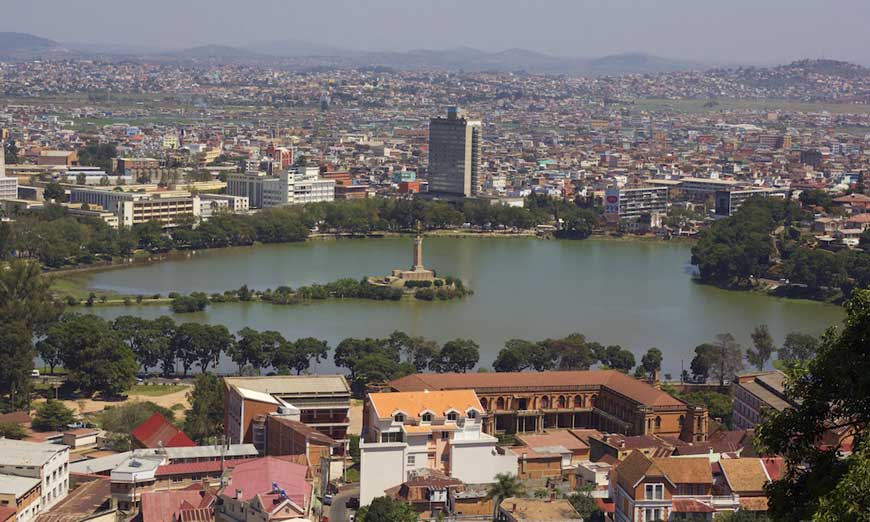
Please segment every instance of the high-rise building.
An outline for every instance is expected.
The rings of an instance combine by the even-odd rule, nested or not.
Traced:
[[[5,145],[3,141],[0,141],[0,199],[17,199],[18,195],[18,181],[17,177],[5,177]]]
[[[429,128],[429,193],[466,197],[475,195],[479,192],[482,131],[482,122],[474,120],[469,120],[463,110],[457,107],[449,107],[446,117],[431,118]]]

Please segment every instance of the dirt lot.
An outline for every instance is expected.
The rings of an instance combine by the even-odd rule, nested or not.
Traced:
[[[182,405],[184,412],[190,407],[186,395],[191,390],[191,386],[177,386],[177,391],[163,395],[139,395],[132,392],[125,400],[119,401],[107,401],[87,399],[73,400],[67,400],[61,401],[69,408],[70,408],[78,414],[98,412],[102,410],[106,407],[117,406],[128,402],[145,401],[149,401],[166,408],[171,408],[177,404]],[[183,416],[183,411],[177,409],[176,414],[177,418]]]

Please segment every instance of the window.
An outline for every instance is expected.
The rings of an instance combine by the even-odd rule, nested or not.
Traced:
[[[443,440],[445,441],[450,439],[450,432],[446,431],[442,431],[441,434],[441,440]]]
[[[431,423],[433,419],[433,415],[432,414],[427,412],[428,413],[424,413],[421,417],[422,422],[429,423]]]
[[[447,414],[447,420],[455,422],[458,418],[458,414],[456,412],[452,411]]]
[[[663,484],[645,484],[645,500],[663,500]]]
[[[658,431],[659,429],[660,431],[662,422],[661,417],[657,416],[655,419],[655,426]]]
[[[467,413],[467,418],[472,419],[476,419],[477,417],[477,412],[474,410],[469,410]]]
[[[411,466],[415,465],[415,455],[408,455],[407,458],[407,465]]]
[[[400,413],[396,413],[398,414],[395,414],[394,419],[395,422],[403,423],[405,419],[404,414]]]
[[[662,520],[662,508],[645,508],[644,511],[644,522],[650,522],[658,520]]]

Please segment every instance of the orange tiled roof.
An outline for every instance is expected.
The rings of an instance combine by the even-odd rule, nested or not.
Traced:
[[[648,406],[682,406],[684,403],[646,383],[614,370],[590,370],[582,371],[510,372],[419,374],[413,374],[393,381],[389,384],[395,389],[402,392],[408,391],[473,389],[479,392],[501,389],[507,391],[518,388],[563,389],[567,390],[576,389],[581,386],[601,386],[609,388],[641,404]]]
[[[373,405],[379,418],[384,419],[391,418],[395,412],[402,412],[412,419],[419,418],[424,411],[431,411],[436,417],[445,417],[450,410],[456,410],[463,416],[468,409],[473,408],[482,413],[483,409],[474,391],[469,389],[438,391],[420,391],[381,393],[369,393],[369,399]]]

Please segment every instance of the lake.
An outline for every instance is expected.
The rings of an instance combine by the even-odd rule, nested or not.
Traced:
[[[328,340],[332,347],[345,337],[382,337],[397,329],[443,342],[458,337],[472,338],[481,345],[481,365],[489,367],[506,340],[514,338],[533,340],[561,337],[576,331],[605,345],[618,344],[633,351],[638,362],[648,347],[657,346],[664,354],[663,371],[677,377],[682,366],[688,369],[694,347],[730,331],[744,347],[750,344],[749,332],[758,324],[766,323],[778,344],[792,330],[816,335],[843,318],[842,308],[815,302],[773,298],[759,293],[729,291],[695,283],[693,279],[689,246],[684,243],[595,239],[580,241],[543,240],[532,238],[454,238],[434,237],[425,239],[424,263],[442,275],[460,276],[476,294],[459,301],[444,302],[336,300],[280,307],[260,302],[215,304],[202,313],[176,315],[177,322],[195,321],[226,325],[233,332],[247,326],[261,330],[277,330],[290,339],[312,336]],[[136,294],[203,291],[220,292],[247,284],[250,288],[265,289],[287,284],[292,287],[350,277],[388,274],[391,269],[410,266],[413,238],[399,238],[330,240],[213,250],[158,263],[93,273],[88,284],[94,289]],[[148,318],[172,314],[166,306],[95,307],[92,312],[107,318],[130,313]],[[334,371],[331,359],[318,365],[318,371]],[[221,371],[235,371],[235,365],[228,360],[221,364]]]

